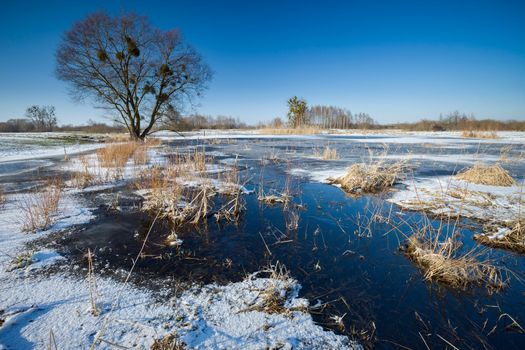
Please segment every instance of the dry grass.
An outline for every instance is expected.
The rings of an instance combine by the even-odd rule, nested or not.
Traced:
[[[494,266],[489,259],[481,260],[481,253],[474,250],[464,252],[460,252],[461,245],[457,237],[459,233],[452,226],[443,223],[437,228],[432,227],[430,223],[419,229],[408,239],[406,253],[409,258],[419,267],[427,281],[443,283],[453,288],[464,290],[472,286],[484,287],[490,293],[498,291],[505,287],[505,282],[499,269]],[[453,232],[449,234],[444,233],[446,228],[450,228]]]
[[[318,158],[322,158],[324,160],[336,160],[339,158],[337,154],[337,149],[333,148],[331,148],[327,145],[322,151],[322,153],[318,148],[314,149],[314,157]]]
[[[334,160],[338,159],[337,151],[335,148],[331,148],[328,146],[326,146],[323,152],[322,158],[325,160]]]
[[[82,169],[79,171],[73,173],[71,178],[71,182],[75,187],[84,188],[90,185],[94,182],[95,178],[94,174],[90,170],[90,162],[88,156],[84,155],[78,158]]]
[[[130,141],[127,142],[111,144],[105,147],[98,149],[96,153],[99,162],[102,167],[109,168],[123,168],[126,164],[135,151],[140,145],[139,143]]]
[[[98,295],[96,279],[94,271],[93,258],[93,254],[89,248],[86,256],[88,263],[87,281],[89,286],[90,298],[90,311],[92,315],[96,316],[100,315],[100,311],[97,305],[97,295]]]
[[[26,232],[33,232],[46,229],[53,223],[53,215],[57,212],[62,190],[62,182],[55,180],[50,182],[43,191],[28,193],[21,201],[20,206],[22,221],[22,230]]]
[[[195,177],[195,173],[204,173],[208,170],[208,165],[213,162],[213,157],[207,157],[204,149],[195,149],[194,151],[187,153],[178,153],[173,155],[169,157],[170,162],[169,166],[171,166],[173,171],[180,177],[186,176],[190,178],[190,179]]]
[[[265,128],[257,130],[260,134],[281,135],[306,135],[319,134],[323,132],[321,128],[314,126],[309,127],[305,126],[300,128]]]
[[[150,349],[153,350],[183,350],[187,347],[186,346],[179,338],[177,332],[173,332],[164,336],[163,338],[155,340]]]
[[[180,217],[181,207],[178,205],[182,197],[182,189],[177,182],[175,176],[168,171],[166,171],[159,166],[154,166],[141,172],[136,183],[137,188],[149,191],[143,203],[142,209],[145,211],[157,212],[161,211],[161,217],[169,217],[171,218]]]
[[[1,185],[0,188],[0,209],[2,206],[6,201],[6,197],[4,193],[4,191]]]
[[[149,163],[148,147],[146,144],[142,144],[137,147],[133,154],[133,161],[135,166],[141,165],[145,165]]]
[[[244,189],[240,182],[239,168],[235,164],[226,171],[215,172],[209,173],[209,166],[213,159],[206,156],[204,150],[196,150],[186,154],[175,154],[165,168],[155,167],[142,171],[136,184],[137,188],[144,191],[143,210],[155,213],[160,213],[160,217],[166,218],[176,225],[182,225],[188,223],[199,225],[213,215],[217,221],[237,222],[245,208],[245,204],[242,196]],[[214,201],[213,197],[219,194],[223,196],[220,201]]]
[[[354,164],[348,168],[346,174],[338,178],[328,180],[332,183],[340,185],[342,189],[351,194],[372,193],[377,193],[381,192],[395,184],[402,175],[404,171],[405,165],[404,161],[397,162],[386,166],[381,160],[370,164],[359,163]]]
[[[474,239],[479,242],[487,246],[495,248],[507,249],[513,251],[521,253],[525,253],[525,219],[519,220],[509,225],[509,230],[500,235],[495,235],[490,233],[480,234],[474,235]]]
[[[499,137],[495,131],[480,131],[466,130],[461,133],[462,137],[469,138],[473,138],[492,139],[496,139]]]
[[[265,269],[259,271],[252,275],[253,278],[259,274],[268,274],[268,277],[273,280],[267,285],[265,289],[259,290],[259,296],[254,305],[243,310],[240,312],[253,311],[254,310],[271,314],[281,314],[289,316],[292,311],[306,311],[302,308],[290,308],[285,306],[287,295],[290,290],[289,282],[292,282],[288,271],[285,266],[277,261],[275,265],[270,265]]]
[[[487,185],[500,186],[511,186],[516,183],[507,171],[497,164],[493,165],[489,165],[475,164],[474,166],[459,173],[454,177],[457,179],[466,181],[471,183]]]

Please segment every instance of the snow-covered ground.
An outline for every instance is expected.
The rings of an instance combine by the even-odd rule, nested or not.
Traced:
[[[525,204],[525,181],[509,187],[474,184],[448,176],[438,177],[413,179],[404,181],[406,188],[397,192],[388,200],[410,210],[424,210],[436,214],[443,214],[456,217],[461,216],[476,219],[483,222],[501,225],[514,222],[520,217],[525,218],[524,204]]]
[[[478,144],[518,144],[522,143],[525,137],[525,132],[511,132],[507,131],[497,132],[497,138],[468,138],[462,137],[462,132],[411,132],[400,130],[376,130],[372,131],[354,130],[329,130],[323,131],[318,134],[306,135],[285,135],[265,134],[258,130],[203,130],[194,132],[182,132],[180,133],[165,131],[155,133],[155,137],[166,140],[183,139],[191,140],[196,139],[217,139],[240,138],[259,138],[263,139],[267,138],[284,139],[324,139],[328,137],[337,138],[350,138],[355,142],[372,142],[391,144],[411,144],[428,143],[445,145],[451,143],[467,144],[471,143]]]
[[[67,156],[96,149],[104,145],[94,141],[102,140],[102,137],[90,135],[80,135],[78,136],[66,133],[0,133],[0,162],[5,162],[19,160],[34,159],[48,157],[63,156]],[[79,142],[83,139],[82,143]]]

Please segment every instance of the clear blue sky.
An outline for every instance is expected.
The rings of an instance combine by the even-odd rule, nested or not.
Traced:
[[[0,120],[22,116],[26,107],[33,104],[55,104],[60,123],[82,123],[89,118],[102,120],[103,111],[93,108],[89,103],[75,104],[69,97],[66,84],[54,78],[54,54],[62,34],[76,21],[97,10],[106,10],[114,15],[129,10],[148,16],[153,24],[163,29],[180,28],[188,41],[202,53],[215,73],[214,79],[196,111],[206,114],[234,116],[251,123],[286,115],[286,99],[296,94],[312,104],[331,104],[369,113],[380,122],[409,121],[421,118],[436,118],[439,114],[458,110],[481,117],[525,119],[525,1],[432,1],[428,0],[414,1],[252,1],[46,1],[3,0],[0,6]]]

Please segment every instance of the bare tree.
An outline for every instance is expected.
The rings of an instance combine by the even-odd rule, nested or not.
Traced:
[[[26,109],[25,117],[33,124],[36,131],[53,131],[57,126],[57,119],[55,115],[55,106],[38,106],[34,105]]]
[[[179,106],[200,94],[212,76],[211,71],[197,52],[183,41],[178,30],[162,31],[151,26],[146,18],[131,14],[115,17],[111,17],[105,13],[95,13],[76,23],[65,35],[57,52],[57,66],[56,71],[58,78],[71,83],[73,95],[79,99],[90,97],[94,98],[100,106],[116,112],[117,119],[125,125],[134,139],[144,139],[165,116],[169,106]]]

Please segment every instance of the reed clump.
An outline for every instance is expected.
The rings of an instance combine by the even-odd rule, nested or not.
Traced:
[[[446,235],[442,226],[436,229],[429,224],[415,232],[408,240],[406,247],[406,254],[418,267],[422,272],[425,280],[432,282],[437,282],[445,284],[455,289],[465,290],[473,286],[484,287],[490,294],[500,290],[505,287],[505,282],[499,269],[492,264],[490,260],[481,260],[480,253],[473,250],[466,252],[460,252],[460,243],[456,237],[457,233]]]
[[[525,253],[525,219],[521,219],[509,224],[506,228],[495,233],[486,233],[474,235],[475,240],[489,247],[505,249],[521,253]]]
[[[333,148],[328,147],[330,146],[326,146],[323,152],[323,154],[322,158],[325,160],[334,160],[338,159],[337,150],[338,149]]]
[[[48,228],[53,223],[53,216],[57,213],[62,191],[62,183],[58,180],[54,180],[47,185],[43,191],[34,192],[26,194],[22,199],[20,203],[20,207],[22,220],[22,230],[26,232],[34,232]]]
[[[314,149],[314,157],[318,158],[322,158],[324,160],[336,160],[339,158],[337,153],[337,149],[335,148],[331,148],[331,147],[327,145],[321,152],[318,148]]]
[[[6,201],[6,195],[5,197],[4,191],[2,186],[0,186],[0,209],[2,206]]]
[[[105,147],[97,149],[97,152],[96,152],[98,160],[101,166],[107,168],[123,168],[134,153],[140,145],[136,142],[130,141],[119,143],[111,144]]]
[[[504,186],[508,187],[516,184],[515,180],[512,177],[507,171],[497,164],[491,165],[475,164],[474,166],[463,171],[459,173],[455,176],[456,179],[463,180],[472,183],[485,185],[500,186]]]
[[[462,132],[462,137],[467,138],[473,138],[492,139],[496,139],[499,137],[495,131],[482,131],[466,130]]]
[[[92,172],[89,158],[85,155],[78,157],[81,168],[80,170],[73,173],[71,177],[71,182],[74,187],[84,188],[94,183],[95,181],[95,176]]]
[[[383,191],[394,185],[401,177],[404,173],[405,163],[404,161],[397,162],[393,164],[387,165],[381,161],[369,163],[370,164],[358,163],[354,164],[348,168],[345,175],[334,179],[328,179],[333,184],[340,185],[342,189],[351,194],[374,193],[378,193]]]
[[[144,144],[143,145],[139,145],[134,152],[132,158],[135,166],[144,165],[148,164],[149,160],[148,149],[148,145]]]

